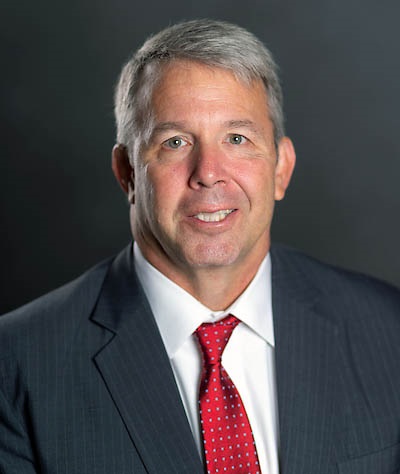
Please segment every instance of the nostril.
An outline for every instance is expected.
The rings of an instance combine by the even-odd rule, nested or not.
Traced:
[[[191,170],[189,181],[189,186],[195,189],[207,188],[211,188],[214,186],[223,184],[226,180],[227,176],[226,165],[224,158],[220,151],[208,147],[206,151],[203,145],[202,149],[198,148],[197,152],[192,155],[193,160],[191,163],[193,167]]]
[[[195,186],[201,187],[204,188],[210,188],[217,185],[224,185],[226,181],[224,179],[212,180],[214,179],[206,180],[199,179],[195,181]],[[190,180],[191,183],[194,183],[192,182],[194,181]]]

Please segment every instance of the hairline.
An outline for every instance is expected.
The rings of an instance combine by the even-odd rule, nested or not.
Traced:
[[[246,85],[259,81],[263,84],[266,95],[266,105],[273,128],[275,146],[285,134],[284,125],[282,92],[278,76],[278,69],[269,50],[253,34],[238,26],[211,20],[195,20],[188,22],[184,22],[165,29],[148,39],[123,68],[116,90],[115,107],[117,122],[117,141],[127,146],[131,157],[135,158],[140,154],[143,143],[148,139],[150,124],[154,119],[154,112],[152,108],[152,98],[156,89],[162,80],[166,70],[181,62],[200,64],[213,69],[221,69],[232,73],[238,81]],[[225,51],[220,47],[210,46],[209,39],[196,36],[202,28],[208,28],[211,35],[211,41],[215,41],[219,32],[225,40]],[[238,34],[244,45],[244,52],[248,53],[249,58],[239,49],[233,34]],[[187,41],[184,48],[175,41]],[[195,28],[194,37],[189,28]],[[186,48],[190,43],[193,49]],[[171,37],[177,33],[177,39]]]

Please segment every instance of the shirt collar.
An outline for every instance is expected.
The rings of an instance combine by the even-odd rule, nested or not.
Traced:
[[[257,273],[247,288],[225,312],[213,312],[151,265],[143,256],[137,244],[134,242],[134,257],[136,273],[147,297],[169,357],[172,358],[176,352],[181,346],[203,322],[216,321],[228,314],[233,314],[257,333],[271,345],[275,345],[273,328],[271,286],[271,260],[269,254],[265,257],[260,266]]]

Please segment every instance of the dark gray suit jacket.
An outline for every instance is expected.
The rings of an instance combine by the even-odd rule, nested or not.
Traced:
[[[0,474],[6,474],[202,474],[203,468],[186,417],[162,341],[147,301],[136,278],[130,247],[113,260],[102,263],[75,281],[7,315],[0,318]],[[280,247],[272,247],[272,286],[280,431],[280,458],[282,474],[391,474],[400,472],[400,293],[395,289],[371,279],[325,266],[294,251]]]

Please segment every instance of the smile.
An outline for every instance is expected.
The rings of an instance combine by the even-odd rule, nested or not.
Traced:
[[[214,212],[211,213],[203,212],[196,214],[194,217],[204,222],[219,222],[223,220],[230,214],[235,210],[233,209],[229,209],[227,210],[221,210]]]

